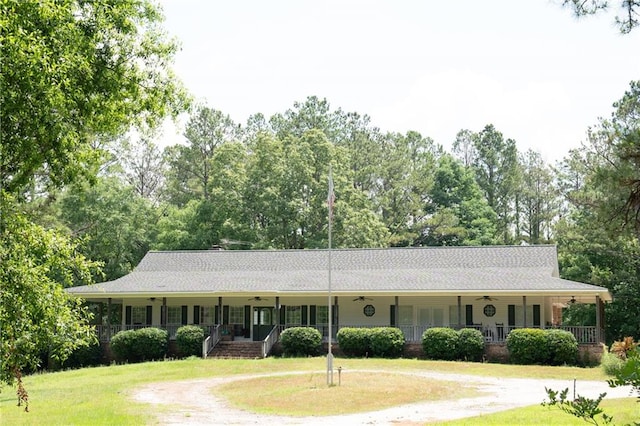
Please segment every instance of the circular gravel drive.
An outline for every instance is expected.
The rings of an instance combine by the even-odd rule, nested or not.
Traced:
[[[457,382],[475,387],[485,395],[479,397],[416,403],[394,407],[382,410],[335,416],[319,416],[293,417],[256,414],[232,407],[226,399],[216,395],[215,388],[222,384],[239,380],[270,375],[248,375],[217,378],[154,383],[134,390],[133,397],[136,401],[159,406],[158,424],[189,425],[245,425],[249,424],[272,425],[294,424],[309,425],[343,424],[356,425],[408,425],[469,417],[540,403],[547,398],[544,386],[557,390],[569,388],[572,396],[574,382],[568,380],[493,378],[467,375],[430,372],[419,372],[410,375]],[[576,394],[595,399],[601,392],[607,392],[607,398],[630,397],[631,388],[611,388],[603,381],[577,381]]]

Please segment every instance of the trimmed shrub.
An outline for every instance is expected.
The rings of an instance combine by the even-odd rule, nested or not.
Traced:
[[[176,334],[176,346],[181,357],[198,356],[202,356],[202,343],[204,339],[204,331],[201,327],[194,325],[188,325],[178,328]]]
[[[280,337],[283,353],[286,356],[314,356],[319,354],[321,350],[322,337],[320,332],[316,329],[312,327],[294,327],[285,329],[281,334]]]
[[[458,354],[457,358],[468,361],[481,361],[484,353],[485,340],[481,332],[477,329],[465,328],[458,331],[458,342],[457,346],[458,350]]]
[[[369,355],[371,353],[370,340],[370,334],[367,328],[356,328],[344,327],[339,330],[336,337],[340,348],[346,356],[360,357]]]
[[[577,363],[578,351],[578,343],[574,335],[569,331],[557,329],[546,329],[545,331],[549,353],[549,363],[553,365],[565,365],[563,364],[574,365]]]
[[[133,350],[133,342],[135,339],[135,334],[136,330],[124,330],[119,332],[111,338],[110,344],[111,350],[116,360],[122,362],[127,361],[136,362]]]
[[[111,339],[111,350],[118,361],[139,362],[149,360],[161,359],[166,355],[168,344],[168,335],[167,331],[156,328],[144,328],[136,330],[126,330],[118,333]]]
[[[442,327],[434,327],[426,330],[422,336],[422,347],[426,357],[431,359],[450,360],[455,360],[458,355],[458,334],[454,329]]]
[[[509,353],[510,361],[517,364],[545,364],[549,359],[550,354],[547,336],[543,329],[522,328],[513,330],[508,335],[506,341]]]
[[[405,340],[404,335],[400,329],[393,327],[377,327],[369,330],[370,336],[370,347],[372,356],[386,358],[396,358],[402,355],[404,348]]]

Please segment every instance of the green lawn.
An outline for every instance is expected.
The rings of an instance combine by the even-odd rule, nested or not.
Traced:
[[[4,386],[0,393],[0,423],[14,425],[39,423],[72,425],[77,424],[107,425],[120,424],[144,424],[153,423],[155,419],[148,405],[132,402],[129,397],[131,390],[143,384],[163,381],[257,373],[305,371],[323,371],[326,367],[325,358],[270,358],[262,360],[205,360],[195,359],[116,366],[109,366],[62,372],[39,374],[26,377],[24,381],[29,394],[30,412],[25,414],[16,404],[15,389]],[[412,360],[350,359],[335,358],[334,368],[342,367],[345,372],[351,370],[379,370],[405,372],[425,370],[498,377],[524,377],[558,379],[606,380],[600,368],[586,369],[567,367],[520,366],[510,365]],[[550,416],[562,418],[567,425],[570,418],[557,410],[550,410],[544,407],[533,407],[514,411],[505,418],[512,420],[517,413],[524,413],[524,417],[539,423],[543,411],[551,412]],[[491,421],[492,416],[487,416],[475,420],[476,424]],[[490,424],[505,424],[499,418]],[[466,422],[450,424],[473,424],[472,419]]]

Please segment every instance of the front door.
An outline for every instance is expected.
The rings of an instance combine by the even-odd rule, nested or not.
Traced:
[[[261,341],[265,339],[271,331],[275,325],[274,318],[274,307],[253,307],[253,341]]]

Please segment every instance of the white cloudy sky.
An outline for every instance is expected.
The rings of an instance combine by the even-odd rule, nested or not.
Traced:
[[[579,147],[588,127],[612,112],[611,104],[622,96],[632,79],[640,79],[640,29],[623,37],[613,25],[613,14],[576,20],[568,9],[559,8],[560,0],[414,0],[286,0],[259,1],[160,0],[166,16],[165,29],[181,41],[182,48],[173,67],[195,97],[244,124],[249,115],[260,112],[267,116],[283,111],[312,95],[327,99],[332,107],[369,115],[373,124],[385,131],[405,132],[414,129],[448,148],[461,128],[479,131],[490,122],[507,137],[515,139],[521,152],[529,148],[540,151],[548,162],[561,159],[570,149]],[[179,140],[177,136],[166,135],[165,141]]]

